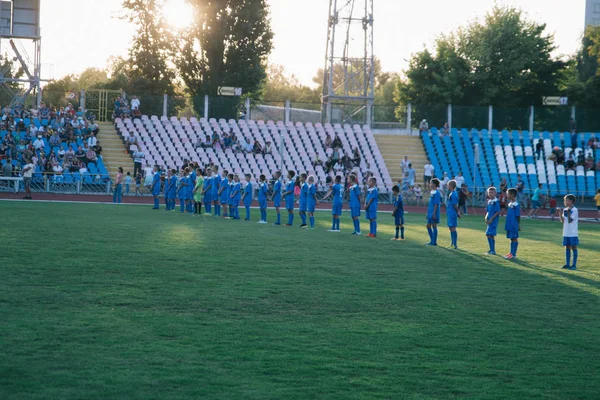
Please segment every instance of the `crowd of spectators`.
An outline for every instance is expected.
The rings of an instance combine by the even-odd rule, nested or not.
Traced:
[[[322,161],[318,155],[312,163],[314,167],[320,166],[324,169],[326,174],[330,174],[331,171],[335,174],[343,174],[345,175],[355,167],[360,166],[361,160],[360,152],[358,148],[354,148],[351,155],[347,154],[343,151],[341,139],[336,135],[332,138],[328,133],[323,144],[327,159]]]
[[[566,170],[575,170],[577,166],[583,166],[585,171],[600,171],[600,160],[594,160],[594,154],[596,150],[600,149],[600,141],[597,137],[592,136],[585,145],[585,148],[576,150],[577,148],[577,133],[571,133],[571,148],[567,151],[557,146],[555,146],[547,157],[547,159],[552,160],[555,165],[564,165]],[[544,155],[543,143],[540,140],[536,145],[536,155],[537,159],[541,159]]]

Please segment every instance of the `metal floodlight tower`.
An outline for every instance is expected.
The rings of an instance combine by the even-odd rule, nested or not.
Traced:
[[[322,122],[359,123],[371,125],[374,94],[374,73],[375,61],[373,51],[373,0],[330,0],[329,11],[327,43],[326,49],[322,98]]]
[[[25,100],[30,93],[34,92],[36,96],[35,104],[39,106],[41,102],[41,44],[40,21],[40,0],[0,0],[0,51],[12,57],[14,63],[23,73],[23,77],[14,77],[8,67],[0,70],[0,88],[10,95],[12,104],[19,103],[24,104]]]

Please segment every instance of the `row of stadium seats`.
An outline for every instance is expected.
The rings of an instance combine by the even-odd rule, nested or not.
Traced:
[[[362,173],[368,169],[377,179],[379,190],[388,193],[393,185],[378,147],[369,128],[356,125],[344,125],[288,123],[268,121],[245,121],[206,119],[166,117],[144,116],[140,119],[115,119],[115,126],[120,136],[126,138],[131,131],[137,138],[140,149],[144,152],[148,163],[169,167],[178,167],[187,159],[203,165],[211,162],[241,176],[246,173],[251,173],[255,177],[264,172],[269,176],[277,169],[314,173],[322,185],[327,177],[322,166],[313,167],[312,162],[318,155],[321,160],[327,159],[323,144],[327,135],[337,136],[341,139],[343,152],[351,156],[353,148],[358,148],[361,156],[360,166],[354,170],[362,180]],[[249,144],[257,140],[263,147],[268,142],[273,143],[272,154],[258,154],[235,152],[231,149],[194,148],[195,143],[203,140],[206,135],[212,136],[215,132],[221,136],[225,133],[232,133]],[[280,142],[283,146],[283,154],[279,153]]]
[[[575,170],[565,171],[564,165],[557,165],[546,157],[551,154],[553,147],[563,148],[567,157],[573,151],[577,154],[584,152],[586,156],[591,156],[596,161],[600,160],[600,150],[582,147],[593,137],[589,132],[578,136],[578,145],[582,146],[573,150],[569,147],[571,143],[570,136],[566,133],[564,143],[560,133],[539,132],[534,131],[532,135],[527,131],[519,132],[476,130],[452,129],[449,136],[439,136],[437,129],[433,128],[430,133],[426,132],[422,133],[422,138],[426,152],[437,171],[447,171],[450,176],[456,176],[460,170],[463,174],[467,185],[480,187],[499,184],[502,177],[507,179],[508,186],[515,187],[519,174],[525,182],[528,190],[533,190],[539,183],[553,196],[574,193],[585,196],[593,196],[600,185],[600,175],[591,170],[585,171],[583,166],[577,166]],[[538,159],[534,151],[536,145],[541,139],[545,156]],[[476,164],[474,150],[476,144],[480,148],[479,159]]]

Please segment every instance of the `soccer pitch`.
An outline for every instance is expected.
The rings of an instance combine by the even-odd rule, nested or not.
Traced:
[[[407,214],[405,242],[393,242],[393,219],[389,213],[379,214],[379,238],[351,237],[351,222],[345,210],[340,233],[328,233],[331,223],[330,212],[317,212],[317,229],[312,231],[152,210],[142,206],[47,203],[2,202],[0,305],[0,399],[437,399],[456,398],[489,399],[592,399],[600,394],[600,226],[580,223],[579,271],[559,270],[564,263],[561,223],[524,219],[517,261],[482,255],[487,249],[483,216],[468,216],[459,221],[459,250],[424,247],[428,240],[424,215]],[[444,215],[438,241],[443,246],[450,244]],[[498,253],[507,254],[509,245],[499,228]],[[362,219],[363,233],[369,225]],[[257,222],[258,210],[251,211]]]

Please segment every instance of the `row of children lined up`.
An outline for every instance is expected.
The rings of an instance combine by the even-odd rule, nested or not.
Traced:
[[[206,208],[206,215],[210,215],[214,204],[214,216],[221,216],[221,206],[225,218],[240,219],[238,209],[240,201],[245,208],[245,221],[250,221],[250,208],[253,196],[253,188],[250,174],[245,174],[246,184],[242,189],[238,176],[225,170],[220,176],[216,170],[207,169],[203,178],[200,169],[194,171],[186,167],[181,172],[178,180],[175,170],[168,171],[164,190],[166,210],[174,210],[176,197],[180,202],[180,212],[201,214],[202,202]],[[370,225],[369,237],[377,237],[378,192],[376,179],[372,177],[368,179],[368,189],[365,201],[361,204],[361,191],[355,175],[349,175],[349,207],[354,229],[353,235],[361,235],[360,218],[362,208]],[[575,195],[567,195],[564,199],[565,209],[559,213],[563,228],[563,244],[566,248],[566,269],[576,269],[578,254],[578,209],[574,206]],[[277,171],[274,176],[272,199],[276,213],[276,225],[281,225],[281,205],[283,199],[288,215],[286,226],[292,226],[294,219],[296,175],[294,171],[287,172],[288,183],[284,185],[281,172]],[[299,176],[300,191],[299,202],[299,212],[302,222],[300,227],[314,229],[315,223],[314,213],[317,203],[315,177],[304,173]],[[507,189],[508,204],[505,225],[506,236],[510,241],[510,250],[505,259],[515,259],[517,255],[521,215],[517,188]],[[439,180],[435,178],[430,181],[430,198],[426,219],[426,225],[430,239],[428,246],[437,246],[438,230],[442,200]],[[487,191],[488,199],[485,218],[489,249],[486,255],[496,255],[496,238],[501,210],[496,188],[491,186]],[[446,204],[447,224],[450,232],[451,248],[458,249],[458,221],[462,216],[460,212],[456,181],[451,179],[448,183],[448,191]],[[335,182],[324,197],[332,196],[332,226],[329,232],[340,232],[340,217],[342,213],[344,190],[341,176],[336,176]],[[394,240],[404,240],[404,209],[400,186],[392,187],[394,208],[392,214],[396,231]],[[265,175],[259,175],[258,199],[261,217],[259,223],[266,224],[268,189]],[[156,167],[151,190],[154,196],[154,209],[159,209],[160,175]],[[570,254],[573,250],[573,264],[570,265]]]

